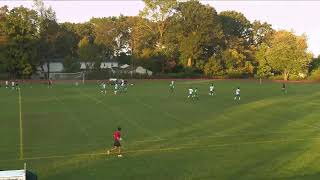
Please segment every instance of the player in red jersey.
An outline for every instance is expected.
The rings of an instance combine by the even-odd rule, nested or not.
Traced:
[[[52,88],[52,85],[53,83],[51,78],[49,78],[48,81],[48,88]]]
[[[112,151],[117,150],[118,150],[118,157],[122,157],[121,152],[121,143],[120,145],[121,137],[121,129],[119,126],[118,129],[114,132],[113,136],[114,140],[114,144],[112,149],[107,151],[108,156]]]

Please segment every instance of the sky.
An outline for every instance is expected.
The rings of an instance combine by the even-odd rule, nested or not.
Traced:
[[[227,10],[234,10],[242,13],[252,22],[255,20],[265,21],[272,25],[273,28],[277,30],[283,29],[295,32],[298,35],[306,34],[308,38],[309,51],[313,53],[316,56],[320,55],[320,24],[318,18],[320,18],[320,1],[267,1],[263,0],[257,1],[228,1],[218,1],[212,0],[210,1],[200,1],[204,4],[208,4],[214,7],[218,13]],[[123,0],[113,1],[109,0],[99,1],[56,1],[50,0],[52,1],[45,1],[46,5],[51,7],[55,10],[58,22],[84,22],[88,21],[93,17],[98,17],[117,16],[121,14],[131,16],[138,15],[139,11],[143,9],[144,3],[139,0],[135,0],[127,1]],[[22,5],[29,8],[32,8],[32,1],[27,1],[23,0],[17,1],[12,0],[10,1],[0,1],[0,6],[6,5],[11,8]]]

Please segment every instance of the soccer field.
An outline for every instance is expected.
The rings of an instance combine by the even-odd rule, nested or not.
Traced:
[[[67,180],[110,179],[129,180],[154,179],[159,180],[172,179],[176,180],[205,179],[320,179],[320,84],[288,84],[288,94],[281,93],[281,84],[268,82],[261,85],[255,81],[215,81],[217,96],[208,96],[210,80],[180,80],[175,83],[176,88],[173,94],[169,93],[169,80],[151,80],[147,81],[135,81],[126,94],[113,95],[110,91],[105,95],[101,94],[97,84],[80,85],[77,87],[71,84],[56,84],[51,90],[44,85],[22,85],[21,90],[21,105],[18,91],[0,88],[0,100],[1,118],[0,135],[1,139],[0,150],[0,170],[21,169],[26,161],[28,169],[38,175],[38,180]],[[122,127],[123,157],[119,158],[114,155],[106,156],[106,150],[113,146],[113,132],[118,126]],[[187,99],[188,87],[195,87],[199,88],[200,100]],[[233,101],[234,90],[237,86],[241,88],[241,101]]]

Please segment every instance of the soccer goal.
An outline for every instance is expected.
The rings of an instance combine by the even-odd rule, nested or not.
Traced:
[[[50,79],[55,80],[75,80],[82,81],[83,85],[84,84],[85,78],[85,73],[83,72],[77,72],[75,73],[50,73]]]

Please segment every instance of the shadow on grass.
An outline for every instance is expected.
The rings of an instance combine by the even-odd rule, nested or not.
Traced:
[[[32,172],[27,170],[26,175],[27,176],[26,180],[38,180],[38,178],[36,174]]]

